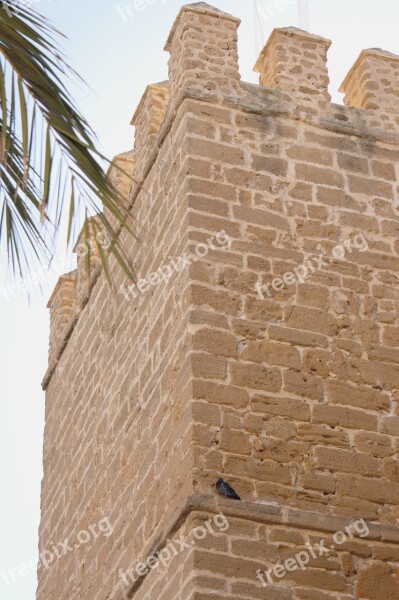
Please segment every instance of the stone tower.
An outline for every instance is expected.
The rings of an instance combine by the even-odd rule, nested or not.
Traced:
[[[165,46],[169,54],[169,81],[148,86],[134,116],[135,148],[116,159],[138,182],[130,189],[129,180],[114,169],[109,174],[126,198],[137,224],[137,240],[122,232],[139,280],[133,285],[111,259],[118,294],[110,288],[99,264],[95,264],[88,282],[81,257],[76,272],[61,277],[50,300],[51,326],[49,368],[44,380],[46,407],[38,600],[356,600],[399,600],[399,283],[399,57],[380,50],[364,50],[342,85],[346,106],[330,103],[326,59],[330,41],[294,28],[275,29],[256,63],[261,85],[240,82],[237,51],[237,19],[201,2],[181,8]],[[216,495],[214,483],[221,476],[242,497],[240,501]]]

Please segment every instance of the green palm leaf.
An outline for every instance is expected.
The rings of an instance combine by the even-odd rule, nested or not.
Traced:
[[[60,35],[47,20],[35,11],[13,0],[2,0],[0,4],[0,253],[6,253],[13,272],[25,276],[29,270],[33,259],[51,260],[56,235],[60,230],[64,217],[67,224],[67,243],[70,248],[80,225],[82,214],[91,215],[98,213],[103,206],[112,217],[110,221],[101,211],[99,218],[112,242],[110,249],[127,274],[133,276],[126,254],[118,241],[119,228],[111,225],[115,220],[131,231],[127,224],[129,216],[126,206],[107,177],[100,163],[104,158],[97,149],[93,132],[87,122],[76,108],[65,86],[65,78],[78,75],[68,66],[56,46]],[[105,266],[104,251],[100,253],[101,262]]]

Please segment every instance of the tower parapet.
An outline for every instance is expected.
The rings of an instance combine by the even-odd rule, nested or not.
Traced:
[[[382,127],[388,131],[399,132],[399,56],[379,49],[368,49],[362,51],[359,57],[349,72],[341,86],[340,91],[345,93],[345,104],[349,107],[353,107],[367,111],[366,115],[369,126],[373,128]]]
[[[302,104],[314,113],[318,112],[326,108],[331,101],[331,97],[328,90],[329,78],[327,67],[327,51],[331,45],[331,41],[296,28],[288,28],[274,29],[269,39],[261,53],[255,67],[255,71],[260,73],[260,84],[265,87],[276,88],[284,92],[296,102]]]

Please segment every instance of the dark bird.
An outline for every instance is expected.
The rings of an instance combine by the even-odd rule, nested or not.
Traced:
[[[240,496],[239,496],[231,486],[222,479],[218,479],[216,483],[216,488],[218,493],[223,496],[229,498],[237,500],[241,500]]]

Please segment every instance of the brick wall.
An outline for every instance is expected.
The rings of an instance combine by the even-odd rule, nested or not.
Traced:
[[[122,176],[110,173],[131,206],[138,239],[122,234],[140,280],[135,287],[111,260],[116,292],[111,289],[98,264],[88,281],[79,262],[78,272],[61,279],[51,299],[50,365],[45,377],[46,411],[40,552],[106,518],[112,525],[112,536],[97,535],[39,570],[38,600],[112,600],[224,599],[314,600],[399,600],[399,369],[398,282],[399,260],[399,122],[395,107],[399,96],[398,57],[381,51],[364,51],[343,84],[347,106],[331,105],[326,64],[329,41],[293,28],[274,30],[257,63],[261,86],[240,82],[237,63],[237,19],[201,3],[182,7],[168,40],[170,81],[148,87],[135,114],[135,150],[118,158],[120,164],[133,171],[137,182],[131,190]],[[332,535],[361,520],[367,523],[367,535],[348,540],[304,566],[264,584],[257,575],[323,539],[330,549]],[[229,529],[212,533],[172,555],[168,564],[142,569],[143,574],[124,582],[123,575],[176,540],[189,539],[194,528],[222,512],[229,521]],[[239,492],[243,502],[215,498],[214,483],[220,475]]]

